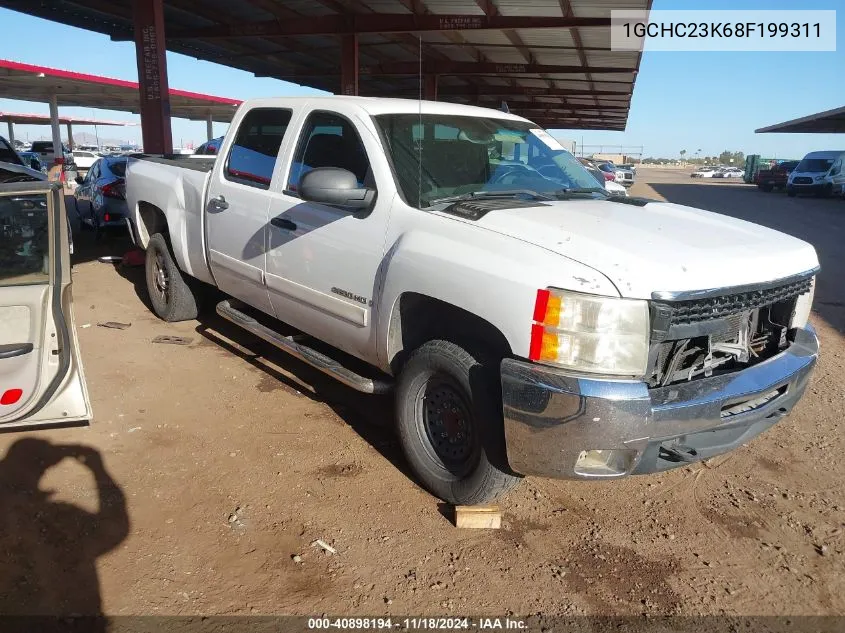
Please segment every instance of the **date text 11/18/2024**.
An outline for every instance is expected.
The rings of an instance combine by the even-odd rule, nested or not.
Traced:
[[[457,617],[428,617],[382,618],[350,617],[336,618],[323,617],[319,618],[309,618],[307,625],[309,630],[334,629],[363,630],[387,630],[394,629],[415,631],[427,630],[528,630],[527,622],[519,619],[490,617],[474,619]]]

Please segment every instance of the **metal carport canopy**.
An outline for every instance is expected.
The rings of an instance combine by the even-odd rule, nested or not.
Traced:
[[[415,96],[498,107],[503,100],[516,115],[524,110],[543,127],[624,130],[641,57],[638,51],[610,51],[610,9],[651,9],[652,0],[241,0],[164,0],[160,13],[165,46],[169,50],[265,76],[288,80],[331,92],[377,96]],[[107,34],[116,40],[138,40],[132,0],[0,0],[2,6],[54,21]],[[176,103],[171,104],[171,113],[178,117]]]
[[[113,110],[139,113],[139,84],[135,82],[0,59],[0,98],[42,102],[49,102],[54,94],[59,105]],[[214,122],[230,122],[240,100],[197,93],[175,89],[170,89],[171,113],[173,117],[208,121],[209,115]]]
[[[807,116],[772,125],[755,130],[756,133],[845,133],[845,107],[841,107]]]
[[[13,113],[0,111],[0,123],[7,123],[33,125],[51,125],[51,120],[49,115],[26,113]],[[58,118],[60,124],[84,125],[97,126],[132,126],[138,124],[129,122],[61,115]]]
[[[34,114],[28,113],[12,113],[0,111],[0,122],[5,122],[7,126],[9,142],[14,144],[15,139],[14,124],[40,125],[52,125],[53,121],[49,115]],[[68,141],[71,148],[74,146],[72,127],[74,125],[111,126],[131,126],[136,124],[130,122],[96,119],[63,115],[59,115],[57,119],[58,124],[67,126]]]

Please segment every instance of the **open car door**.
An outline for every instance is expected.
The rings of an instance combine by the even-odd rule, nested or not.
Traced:
[[[0,432],[37,428],[86,425],[92,416],[84,379],[73,320],[68,226],[62,191],[59,184],[37,181],[0,184]]]

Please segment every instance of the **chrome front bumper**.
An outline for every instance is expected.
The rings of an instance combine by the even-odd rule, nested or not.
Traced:
[[[818,357],[818,339],[810,325],[797,331],[794,343],[785,351],[757,365],[738,372],[650,390],[644,382],[592,378],[521,360],[505,359],[501,367],[506,444],[510,467],[520,474],[572,479],[594,479],[658,472],[734,450],[781,420],[802,396]]]

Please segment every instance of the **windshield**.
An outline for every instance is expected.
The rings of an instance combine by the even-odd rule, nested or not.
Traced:
[[[805,158],[799,163],[795,169],[795,171],[802,172],[808,172],[812,173],[817,172],[827,172],[835,160],[833,158],[823,159],[809,159]]]
[[[577,160],[544,131],[527,122],[476,117],[444,115],[391,114],[373,117],[381,131],[396,174],[399,187],[407,203],[418,208],[427,208],[441,199],[464,194],[522,190],[550,194],[566,189],[601,189],[594,178]]]

